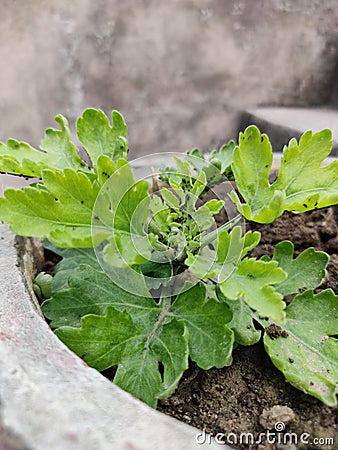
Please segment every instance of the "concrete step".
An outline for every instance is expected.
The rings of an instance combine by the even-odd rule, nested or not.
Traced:
[[[268,135],[272,144],[274,151],[280,152],[285,144],[293,137],[299,138],[305,131],[310,130],[316,132],[326,128],[332,129],[333,137],[333,148],[330,156],[338,156],[338,109],[322,108],[300,108],[278,107],[263,107],[257,108],[249,109],[243,113],[240,123],[240,131],[242,131],[248,126],[252,124],[257,125],[260,130]]]

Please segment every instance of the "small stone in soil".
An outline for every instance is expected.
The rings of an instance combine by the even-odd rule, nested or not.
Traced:
[[[294,412],[290,407],[282,405],[277,405],[268,409],[264,409],[259,419],[260,424],[266,429],[270,430],[275,428],[276,425],[276,431],[281,431],[285,430],[282,427],[295,420],[296,416]],[[277,427],[279,426],[281,427],[279,430]]]

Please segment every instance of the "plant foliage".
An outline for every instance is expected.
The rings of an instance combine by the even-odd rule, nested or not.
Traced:
[[[252,345],[262,338],[266,349],[276,367],[280,369],[290,383],[331,406],[336,404],[338,373],[338,297],[330,290],[313,293],[325,277],[328,255],[311,248],[294,257],[293,244],[287,240],[278,244],[272,257],[253,258],[249,253],[259,244],[260,232],[243,232],[238,224],[241,217],[261,223],[272,222],[285,211],[302,212],[338,203],[338,161],[321,167],[332,146],[330,131],[306,132],[298,142],[294,139],[285,147],[277,179],[271,183],[272,148],[268,138],[252,125],[240,134],[238,144],[232,141],[211,153],[209,159],[196,149],[175,160],[176,167],[162,170],[161,178],[167,183],[154,193],[147,182],[136,180],[127,159],[127,129],[123,117],[113,110],[111,123],[102,111],[88,108],[77,121],[78,138],[90,159],[89,164],[80,157],[70,134],[66,118],[56,116],[61,130],[48,129],[40,149],[12,140],[0,145],[0,171],[39,179],[21,190],[7,189],[0,201],[0,219],[7,222],[15,233],[47,239],[45,245],[61,257],[52,279],[44,274],[35,278],[35,290],[43,299],[42,310],[58,337],[90,365],[101,371],[116,366],[114,382],[155,408],[159,399],[171,395],[188,365],[189,358],[203,369],[231,365],[233,348],[237,345]],[[201,198],[226,177],[233,177],[236,183],[229,195],[237,207],[239,215],[218,228],[215,218],[223,209],[226,199],[210,199],[202,203]],[[287,305],[284,296],[291,296],[292,303]]]

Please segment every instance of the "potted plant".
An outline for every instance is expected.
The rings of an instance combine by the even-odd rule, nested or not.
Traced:
[[[0,147],[1,171],[40,179],[34,185],[20,190],[6,190],[4,199],[0,199],[0,217],[19,235],[49,239],[44,246],[61,257],[54,279],[41,275],[35,280],[43,300],[42,310],[59,339],[91,366],[101,371],[114,367],[114,383],[155,408],[159,399],[172,395],[190,360],[203,370],[231,365],[234,347],[253,345],[262,339],[266,350],[274,364],[292,385],[317,398],[330,407],[336,405],[337,383],[337,343],[333,336],[337,333],[337,296],[330,288],[319,293],[314,292],[324,278],[329,256],[310,247],[294,259],[292,242],[285,241],[277,245],[273,255],[254,258],[249,255],[259,244],[259,231],[244,231],[244,222],[272,223],[286,211],[302,213],[338,203],[338,165],[336,161],[325,167],[319,167],[330,151],[332,143],[329,129],[315,134],[307,131],[299,141],[293,140],[285,147],[277,178],[274,182],[269,181],[273,156],[269,138],[252,125],[239,135],[238,145],[231,141],[206,159],[197,149],[175,160],[176,167],[163,169],[160,176],[165,185],[152,187],[144,180],[136,180],[127,159],[126,125],[122,116],[113,110],[112,125],[102,111],[87,109],[77,121],[78,138],[90,159],[90,165],[81,159],[73,142],[65,118],[56,116],[62,130],[48,129],[40,151],[13,140]],[[204,199],[220,183],[226,183],[230,191],[227,197]],[[223,211],[223,224],[214,220]]]

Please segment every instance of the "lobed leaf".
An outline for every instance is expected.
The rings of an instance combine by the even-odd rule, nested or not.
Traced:
[[[214,366],[219,368],[231,364],[234,339],[233,332],[228,328],[227,323],[231,318],[231,314],[226,305],[218,302],[212,299],[207,299],[205,295],[205,287],[200,283],[189,290],[177,296],[174,302],[171,310],[177,319],[183,320],[189,332],[189,349],[191,359],[196,362],[198,366],[206,370]]]
[[[6,189],[4,198],[0,198],[0,219],[9,223],[11,230],[20,235],[47,238],[56,245],[66,247],[92,247],[92,232],[99,234],[105,231],[101,226],[92,230],[92,212],[97,194],[97,190],[90,179],[86,174],[66,168],[63,172],[52,170],[44,170],[42,174],[44,188],[34,187],[28,187],[20,190]]]
[[[226,177],[230,177],[232,179],[231,165],[233,161],[233,153],[236,145],[234,141],[230,141],[223,145],[220,149],[212,151],[210,155],[206,157],[197,149],[195,149],[186,153],[185,158],[189,163],[193,167],[199,172],[203,171],[206,175],[207,185],[209,188],[222,181],[226,181]]]
[[[318,208],[323,208],[338,203],[338,161],[334,161],[325,167],[321,167],[322,162],[330,153],[332,146],[332,134],[330,130],[326,129],[314,134],[310,130],[303,134],[298,144],[295,138],[284,149],[279,172],[277,179],[273,186],[275,190],[280,190],[285,192],[285,202],[284,209],[290,211],[302,212]]]
[[[63,170],[66,168],[70,168],[74,170],[88,170],[85,163],[79,156],[76,148],[72,141],[67,120],[62,115],[58,115],[55,119],[61,126],[61,130],[50,128],[46,130],[46,136],[41,145],[41,150],[38,150],[23,142],[19,142],[13,139],[8,140],[7,144],[0,143],[0,171],[23,176],[41,178],[43,169],[54,169]]]
[[[234,338],[233,333],[225,323],[231,319],[231,314],[225,304],[213,299],[206,299],[205,287],[200,283],[176,297],[172,304],[169,297],[157,303],[149,295],[144,297],[131,294],[120,288],[109,279],[106,274],[88,265],[81,265],[71,272],[68,282],[68,288],[54,292],[52,297],[44,302],[42,306],[43,313],[51,320],[51,326],[57,328],[57,334],[68,346],[92,365],[100,370],[119,363],[115,383],[154,406],[158,398],[169,395],[175,388],[187,365],[188,355],[203,368],[220,367],[230,363]],[[118,342],[118,329],[121,323],[121,347]],[[159,362],[164,366],[163,378],[159,369]],[[113,354],[117,348],[117,356]]]
[[[133,293],[138,288],[139,295],[132,294],[114,283],[104,272],[86,264],[82,264],[72,271],[68,279],[67,285],[67,289],[59,289],[55,290],[53,284],[53,296],[42,304],[42,310],[45,316],[51,320],[51,326],[54,328],[66,325],[73,326],[79,326],[82,317],[91,314],[104,315],[109,306],[122,311],[127,309],[136,325],[146,326],[147,322],[155,321],[158,314],[158,307],[150,296],[142,277],[138,277],[136,281],[129,276],[128,281]],[[119,274],[123,277],[126,269],[120,269]],[[67,257],[68,263],[64,262],[66,266],[71,263]],[[75,257],[75,260],[79,261],[79,257]]]
[[[112,125],[110,125],[108,117],[100,110],[89,108],[84,111],[82,115],[77,121],[77,133],[80,141],[90,157],[94,166],[100,155],[107,155],[115,162],[121,158],[126,158],[128,150],[128,144],[126,139],[127,133],[127,127],[121,114],[116,111],[112,111]]]
[[[274,285],[279,284],[286,279],[286,273],[279,267],[277,261],[266,262],[250,258],[246,258],[238,263],[237,267],[232,273],[230,277],[220,285],[221,291],[225,297],[234,300],[242,296],[247,304],[262,317],[266,317],[283,322],[285,316],[284,307],[283,296],[275,289]]]
[[[108,243],[102,251],[105,263],[117,267],[123,267],[146,262],[150,257],[152,248],[152,244],[145,232],[146,224],[149,214],[150,198],[148,192],[148,183],[145,181],[135,181],[131,168],[125,160],[119,160],[116,165],[116,170],[102,188],[96,201],[93,213],[95,227],[98,223],[104,229],[110,230],[107,237]],[[93,239],[94,246],[98,246],[101,242],[101,235],[97,235],[99,239]]]
[[[316,295],[310,290],[296,296],[294,300],[286,309],[286,318],[284,324],[276,323],[282,333],[272,334],[267,327],[264,337],[264,345],[275,366],[282,371],[287,380],[295,387],[319,399],[328,406],[337,406],[338,380],[338,342],[335,337],[338,333],[338,298],[333,291],[328,289]]]
[[[104,316],[90,314],[83,317],[81,321],[81,328],[77,328],[66,326],[60,328],[55,331],[56,335],[73,351],[83,358],[89,365],[96,368],[101,371],[114,365],[118,364],[122,361],[125,349],[130,340],[133,340],[135,353],[140,349],[136,342],[140,339],[138,330],[133,323],[129,315],[125,312],[117,310],[109,306]]]
[[[289,241],[284,241],[276,245],[273,257],[273,260],[277,261],[280,268],[281,268],[287,273],[287,277],[282,283],[278,285],[277,289],[283,296],[300,292],[303,288],[312,289],[317,288],[322,282],[326,275],[326,271],[325,269],[329,261],[329,257],[325,252],[317,251],[313,248],[309,248],[304,251],[296,258],[292,259],[294,251],[294,245]]]
[[[285,147],[277,179],[273,184],[269,184],[269,177],[273,155],[270,142],[265,134],[261,134],[256,126],[249,126],[239,137],[239,145],[235,148],[232,168],[238,189],[245,201],[243,204],[234,190],[229,194],[239,210],[247,219],[262,223],[272,222],[286,210],[296,212],[302,212],[332,205],[338,203],[338,160],[324,167],[320,166],[330,151],[332,146],[332,135],[330,130],[324,130],[313,135],[311,131],[304,133],[299,142],[294,139],[290,141],[289,146]]]
[[[229,308],[232,314],[232,318],[227,325],[234,333],[235,338],[235,342],[241,345],[245,346],[249,345],[253,345],[259,341],[261,337],[261,332],[257,330],[255,326],[254,321],[255,316],[252,310],[246,302],[240,297],[235,300],[225,299],[225,301],[223,296],[223,299]]]
[[[136,396],[155,408],[157,403],[157,399],[169,396],[176,387],[183,373],[188,367],[188,349],[187,334],[183,323],[174,319],[164,325],[160,334],[155,335],[151,343],[145,342],[144,349],[138,353],[124,359],[122,363],[118,367],[116,374],[114,378],[114,383]],[[159,361],[163,366],[163,375],[162,377],[159,368]]]
[[[88,265],[101,272],[101,267],[92,248],[63,248],[57,247],[47,240],[44,240],[44,248],[53,252],[62,258],[55,266],[52,284],[52,288],[54,293],[59,290],[68,288],[68,280],[73,270],[82,264]]]
[[[235,342],[244,346],[253,345],[259,341],[261,337],[261,331],[257,330],[255,324],[254,319],[256,319],[256,314],[249,306],[244,299],[240,297],[234,300],[225,297],[218,286],[215,287],[216,294],[218,299],[227,305],[232,316],[230,321],[226,325],[234,332]]]
[[[242,236],[242,231],[240,226],[236,226],[229,234],[227,230],[223,230],[219,232],[215,245],[215,253],[208,250],[197,255],[189,254],[185,262],[189,266],[189,270],[196,276],[201,279],[206,278],[216,277],[218,282],[222,282],[226,280],[235,269],[241,257],[245,240]]]

